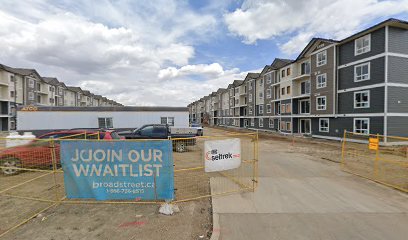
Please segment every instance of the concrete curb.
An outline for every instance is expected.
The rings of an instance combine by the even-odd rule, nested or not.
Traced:
[[[212,234],[210,240],[218,240],[220,236],[220,231],[221,233],[219,223],[219,214],[213,212],[213,229]]]

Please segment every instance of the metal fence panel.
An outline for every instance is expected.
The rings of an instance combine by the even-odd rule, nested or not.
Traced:
[[[0,237],[4,235],[35,217],[40,213],[59,204],[99,203],[106,204],[146,204],[157,203],[157,201],[142,201],[138,199],[131,201],[104,201],[88,200],[66,199],[63,172],[60,161],[60,140],[70,141],[69,136],[62,139],[37,139],[26,141],[24,145],[6,148],[4,144],[0,148]],[[258,182],[258,137],[257,133],[229,134],[217,136],[205,136],[190,138],[180,138],[172,139],[174,166],[175,197],[174,202],[180,202],[244,191],[254,191]],[[218,172],[205,173],[204,160],[204,141],[221,140],[231,138],[239,138],[241,142],[241,164],[239,168]],[[144,140],[100,140],[98,135],[93,136],[84,134],[77,134],[72,139],[85,139],[82,141],[153,141],[148,139]],[[21,206],[18,212],[7,206]],[[1,144],[12,139],[0,139]]]
[[[397,189],[408,193],[408,138],[392,136],[386,136],[370,134],[370,135],[348,132],[344,132],[342,148],[342,169],[346,171],[369,179]],[[378,141],[378,145],[374,143]]]

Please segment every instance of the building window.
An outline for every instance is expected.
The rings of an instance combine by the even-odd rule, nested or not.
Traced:
[[[262,87],[263,85],[263,78],[261,78],[259,82],[259,86]]]
[[[252,81],[249,81],[248,86],[249,84],[249,90],[252,90]]]
[[[286,113],[285,108],[286,110],[286,105],[285,104],[281,104],[280,107],[281,111],[280,109],[280,113]]]
[[[34,93],[33,92],[29,92],[28,95],[28,99],[30,100],[34,100]]]
[[[54,98],[49,98],[49,101],[52,105],[54,102]]]
[[[263,98],[263,92],[259,92],[259,98]]]
[[[324,65],[327,63],[327,51],[325,50],[323,51],[322,51],[318,53],[317,52],[316,59],[316,63],[317,67]]]
[[[39,95],[37,95],[37,103],[41,103],[41,96]]]
[[[300,114],[306,114],[310,113],[310,101],[308,100],[301,100],[299,101],[300,109]]]
[[[33,79],[29,79],[29,86],[30,88],[34,88],[35,81]]]
[[[13,98],[15,97],[15,92],[14,91],[10,91],[10,97]]]
[[[355,55],[359,55],[370,51],[371,49],[371,35],[369,34],[367,35],[362,37],[355,40]]]
[[[369,118],[355,118],[354,121],[354,127],[353,131],[356,133],[367,134],[369,134]]]
[[[303,62],[301,65],[301,75],[308,74],[310,74],[310,63],[308,62]]]
[[[271,113],[272,111],[271,104],[268,104],[266,105],[267,109],[267,113]]]
[[[252,106],[249,106],[249,114],[251,114],[252,116],[253,110]]]
[[[61,106],[63,105],[63,100],[60,96],[60,98],[58,98],[58,105]]]
[[[291,70],[292,69],[288,68],[286,70],[286,75],[289,76],[291,74]]]
[[[271,90],[269,87],[266,92],[266,96],[267,98],[271,98]]]
[[[309,81],[305,81],[301,82],[300,87],[301,87],[300,91],[301,89],[301,95],[308,94],[310,94],[310,81],[308,80]]]
[[[113,119],[110,117],[106,118],[98,118],[98,124],[99,128],[105,129],[106,128],[113,128]]]
[[[174,126],[174,117],[161,117],[161,124],[166,124],[170,126]]]
[[[323,88],[327,86],[327,74],[325,73],[323,74],[317,75],[316,78],[316,88],[318,89]]]
[[[259,118],[259,127],[263,127],[263,118]]]
[[[239,87],[235,88],[235,95],[238,95],[239,93]]]
[[[281,111],[281,104],[279,103],[278,102],[276,111],[277,115],[280,115]]]
[[[282,70],[281,72],[281,76],[282,78],[285,77],[285,70]]]
[[[50,86],[49,89],[50,92],[54,92],[54,90],[55,90],[53,86]]]
[[[281,88],[281,94],[282,96],[285,95],[285,88]]]
[[[263,104],[259,105],[259,114],[263,114],[263,105],[261,105]]]
[[[269,128],[274,128],[274,119],[270,118],[269,121]]]
[[[286,111],[285,109],[286,113],[291,113],[291,104],[289,103],[287,104],[286,105]]]
[[[316,109],[319,110],[326,110],[326,96],[321,96],[323,97],[317,97],[316,100]]]
[[[286,122],[285,121],[281,121],[280,124],[280,130],[281,130],[285,131],[286,129]]]
[[[327,118],[320,118],[319,121],[319,132],[329,132],[329,119]]]
[[[270,73],[266,73],[268,74],[264,75],[265,82],[268,84],[272,83],[271,82],[271,74]]]
[[[291,131],[291,122],[287,121],[289,122],[286,122],[286,129],[287,131]]]
[[[287,88],[286,93],[289,94],[290,94],[291,90],[290,91],[290,86],[287,86]]]
[[[370,62],[354,66],[354,82],[356,82],[365,81],[370,79]]]
[[[364,91],[354,92],[354,108],[369,108],[370,106],[370,92],[371,91],[368,90]]]
[[[256,125],[254,123],[254,118],[251,118],[251,120],[250,125],[252,126]]]

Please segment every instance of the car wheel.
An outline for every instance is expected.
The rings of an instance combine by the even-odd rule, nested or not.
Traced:
[[[6,158],[0,159],[0,166],[3,167],[19,167],[21,166],[21,162],[18,158],[12,157],[8,157]],[[11,169],[1,168],[1,172],[5,175],[13,175],[18,174],[20,170],[18,169]]]
[[[186,147],[184,143],[182,142],[177,142],[176,145],[176,149],[175,147],[176,152],[184,152],[186,151]]]

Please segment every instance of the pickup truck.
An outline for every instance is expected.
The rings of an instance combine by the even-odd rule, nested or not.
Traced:
[[[148,124],[136,129],[129,131],[123,131],[118,133],[121,137],[125,137],[125,139],[171,139],[173,144],[173,150],[177,152],[184,152],[187,150],[187,146],[192,146],[196,144],[195,136],[197,135],[197,131],[195,129],[187,128],[171,128],[165,124]]]

